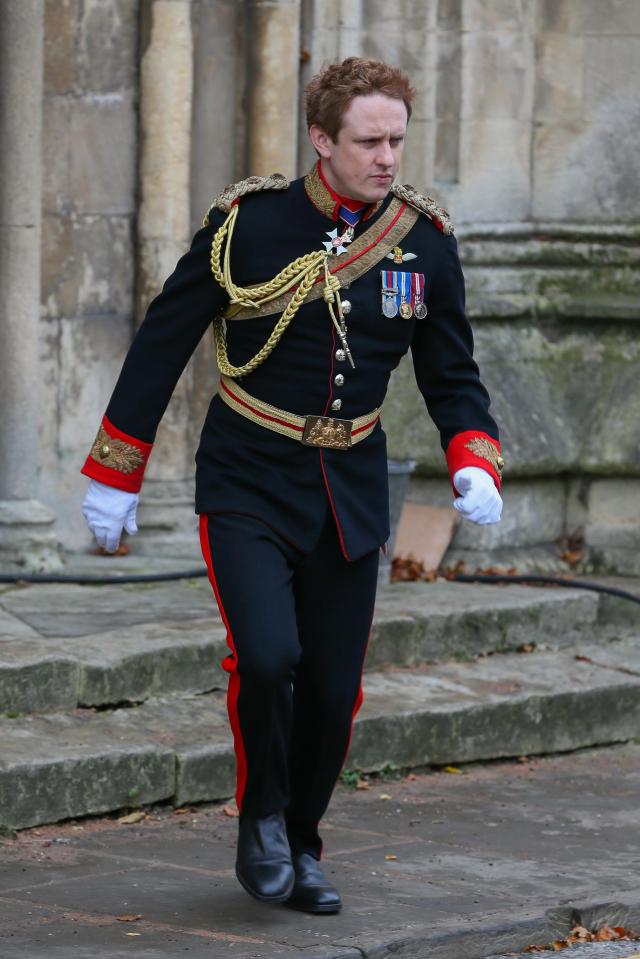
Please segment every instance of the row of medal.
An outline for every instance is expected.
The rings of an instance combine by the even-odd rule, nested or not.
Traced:
[[[385,317],[392,318],[398,316],[408,319],[414,316],[418,319],[423,319],[427,314],[427,308],[424,302],[425,284],[425,275],[420,273],[383,270],[381,274],[382,286],[382,311]]]

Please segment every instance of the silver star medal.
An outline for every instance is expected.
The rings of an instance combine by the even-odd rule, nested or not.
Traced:
[[[347,252],[346,245],[352,241],[354,236],[354,228],[348,227],[342,235],[338,235],[338,227],[331,231],[327,231],[326,235],[331,239],[322,242],[328,252],[337,255]]]

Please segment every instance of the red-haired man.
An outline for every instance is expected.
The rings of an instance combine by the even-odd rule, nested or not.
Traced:
[[[197,455],[196,510],[200,515],[202,549],[227,634],[228,707],[237,759],[237,803],[240,811],[236,875],[254,897],[314,912],[337,912],[342,901],[319,867],[322,846],[318,829],[349,746],[353,718],[362,700],[361,677],[374,606],[379,549],[388,537],[387,458],[379,413],[391,371],[411,348],[417,383],[441,435],[459,511],[477,524],[501,518],[499,436],[472,354],[472,334],[464,313],[464,286],[449,218],[433,202],[408,187],[395,187],[414,92],[404,73],[380,61],[350,58],[314,76],[306,91],[308,128],[319,161],[306,176],[288,183],[283,177],[251,178],[229,187],[214,202],[190,248],[151,306],[131,347],[84,470],[91,480],[83,511],[100,544],[114,551],[123,528],[134,533],[138,493],[159,422],[183,367],[213,319],[221,381],[207,415]]]

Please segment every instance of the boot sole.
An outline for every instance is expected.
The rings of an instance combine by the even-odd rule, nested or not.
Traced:
[[[286,902],[287,906],[298,911],[314,914],[324,914],[339,913],[342,908],[342,903],[335,905],[320,905],[313,906],[309,904],[304,904],[290,898]]]
[[[292,877],[290,886],[286,892],[278,896],[266,896],[257,892],[249,886],[240,873],[236,864],[235,872],[237,879],[245,891],[254,898],[262,902],[277,903],[286,902],[291,895],[295,881],[295,876]]]

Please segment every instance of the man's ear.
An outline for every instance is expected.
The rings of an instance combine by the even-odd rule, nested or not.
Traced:
[[[329,159],[332,153],[333,141],[323,128],[314,123],[309,129],[309,136],[312,144],[316,151],[322,158]]]

